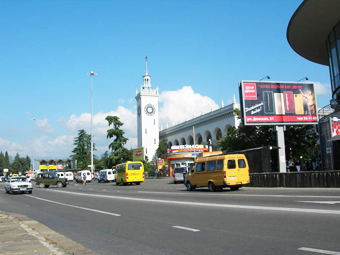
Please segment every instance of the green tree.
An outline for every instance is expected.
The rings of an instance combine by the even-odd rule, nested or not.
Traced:
[[[19,154],[17,153],[15,157],[11,167],[12,173],[17,173],[21,172],[21,174],[24,174],[24,172],[29,170],[29,168],[28,166],[25,158],[20,158]]]
[[[108,130],[107,131],[107,139],[115,137],[114,141],[109,144],[109,149],[111,149],[115,152],[118,151],[123,148],[126,143],[128,140],[128,138],[125,138],[124,135],[125,132],[119,128],[124,125],[122,124],[124,123],[120,122],[119,117],[115,116],[107,116],[106,119],[108,121],[108,125],[111,126],[111,125],[114,127]]]
[[[83,130],[79,130],[78,135],[79,136],[74,139],[74,148],[72,152],[74,154],[70,156],[73,160],[77,160],[77,168],[80,169],[86,169],[89,164],[91,164],[91,135],[88,135],[85,130],[81,129]],[[93,150],[95,150],[95,144],[93,144]]]
[[[164,156],[167,152],[167,139],[164,139],[160,141],[159,144],[159,145],[156,151],[157,155],[157,158],[161,158],[164,159]]]
[[[0,174],[3,175],[4,162],[5,160],[4,155],[1,151],[0,154]]]
[[[113,142],[110,143],[108,147],[112,150],[110,157],[109,167],[110,166],[111,167],[122,162],[132,159],[132,151],[128,151],[124,146],[128,140],[129,139],[124,137],[125,132],[121,129],[120,128],[124,125],[119,119],[119,117],[115,116],[107,116],[106,119],[108,121],[108,125],[113,127],[111,129],[107,130],[107,139],[109,139],[114,138]]]
[[[9,169],[10,169],[10,164],[11,166],[8,153],[6,150],[5,154],[4,167],[4,168]]]
[[[238,128],[230,128],[226,136],[223,137],[218,143],[220,148],[225,152],[230,152],[265,146],[277,146],[277,135],[275,126],[264,125],[262,126],[245,126],[241,124]],[[304,158],[310,158],[312,154],[314,154],[316,149],[318,136],[313,125],[304,125],[302,126],[286,126],[285,137],[286,158],[290,158],[290,156],[295,159],[301,156]],[[240,113],[238,109],[237,111],[233,112],[240,118]]]

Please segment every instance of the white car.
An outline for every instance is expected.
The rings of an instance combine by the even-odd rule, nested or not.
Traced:
[[[33,188],[33,184],[28,181],[27,181],[26,177],[12,177],[8,179],[5,184],[5,189],[6,193],[11,193],[9,194],[18,193],[24,193],[28,192],[28,193],[32,194]]]

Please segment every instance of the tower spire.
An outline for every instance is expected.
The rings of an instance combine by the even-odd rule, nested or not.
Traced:
[[[147,55],[145,56],[146,68],[145,75],[148,75],[147,60]]]

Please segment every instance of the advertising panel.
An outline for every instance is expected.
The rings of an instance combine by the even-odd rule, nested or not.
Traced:
[[[133,161],[143,161],[144,159],[144,149],[143,147],[141,148],[133,149]]]
[[[317,109],[315,92],[314,91],[314,83],[299,82],[255,81],[242,81],[240,85],[241,109],[244,125],[292,125],[317,124]]]

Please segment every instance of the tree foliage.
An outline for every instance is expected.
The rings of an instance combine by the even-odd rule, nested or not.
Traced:
[[[18,153],[16,155],[12,164],[10,162],[8,152],[6,151],[4,156],[3,152],[0,152],[0,175],[3,175],[3,169],[9,169],[8,175],[9,174],[19,174],[17,173],[25,174],[25,172],[29,171],[31,166],[31,159],[27,156],[24,158],[20,157]]]
[[[218,142],[220,148],[225,152],[230,152],[265,146],[277,146],[277,138],[276,127],[267,125],[259,126],[245,126],[241,124],[238,128],[230,128],[225,136]],[[310,158],[315,152],[318,137],[314,125],[305,125],[301,126],[286,126],[285,137],[286,159],[291,157],[295,159],[301,156],[304,158]],[[240,111],[236,109],[235,113],[240,119]]]
[[[91,164],[91,135],[88,135],[84,129],[78,131],[78,137],[74,138],[74,144],[73,142],[74,148],[72,152],[74,154],[70,156],[73,160],[77,160],[77,168],[80,169],[86,169],[89,164]],[[95,150],[95,144],[93,144],[93,150]]]
[[[167,139],[164,139],[160,141],[158,147],[156,151],[158,159],[159,158],[163,158],[164,160],[164,156],[167,152]]]
[[[115,138],[114,139],[108,146],[111,151],[110,155],[108,159],[106,159],[106,163],[109,168],[123,162],[130,161],[132,160],[132,150],[129,150],[123,147],[127,143],[128,139],[124,137],[125,132],[120,128],[124,125],[120,120],[119,117],[115,116],[108,116],[105,118],[108,122],[108,125],[113,127],[111,129],[107,130],[107,139]]]

